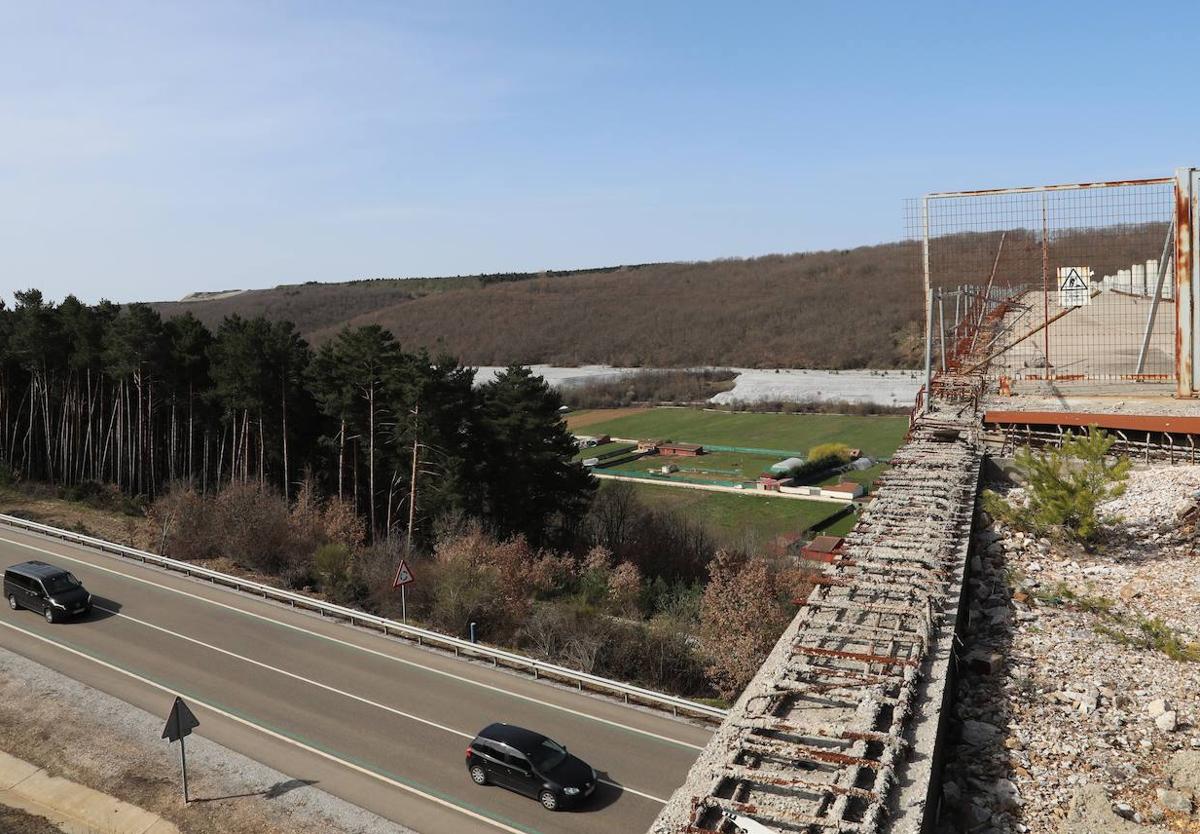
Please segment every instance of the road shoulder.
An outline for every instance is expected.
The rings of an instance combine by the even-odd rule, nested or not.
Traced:
[[[10,755],[0,757],[0,800],[57,822],[54,811],[63,819],[83,823],[80,813],[69,808],[86,806],[106,815],[104,827],[87,823],[92,829],[149,834],[183,834],[315,832],[342,834],[412,834],[406,829],[328,794],[301,778],[285,775],[194,734],[188,741],[189,784],[194,801],[185,808],[180,797],[178,748],[159,739],[164,717],[154,716],[13,653],[0,649],[0,749]],[[141,826],[113,828],[112,819],[118,814],[145,821]],[[23,798],[16,790],[30,793],[25,807],[4,797]]]

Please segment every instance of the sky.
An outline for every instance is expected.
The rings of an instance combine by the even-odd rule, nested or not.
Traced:
[[[904,200],[930,191],[1159,176],[1200,161],[1200,112],[1185,85],[1200,3],[972,3],[444,2],[0,2],[0,296],[34,285],[56,300],[71,292],[88,302],[174,299],[190,292],[305,282],[571,268],[670,260],[697,260],[855,246],[905,237]]]

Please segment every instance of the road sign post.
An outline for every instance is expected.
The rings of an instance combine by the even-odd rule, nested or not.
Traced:
[[[179,740],[180,746],[183,796],[185,805],[189,802],[186,762],[185,739],[193,729],[199,726],[199,721],[178,695],[174,702],[163,731],[162,737],[172,743]]]
[[[414,581],[414,577],[407,564],[405,559],[401,559],[396,572],[392,586],[393,590],[399,588],[401,592],[402,608],[402,621],[406,623],[406,595],[405,590],[406,586]]]

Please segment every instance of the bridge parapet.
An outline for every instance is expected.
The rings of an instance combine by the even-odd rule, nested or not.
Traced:
[[[938,733],[959,613],[981,462],[977,417],[969,405],[956,412],[947,404],[920,418],[839,556],[826,568],[807,600],[698,759],[688,777],[651,826],[650,834],[680,834],[698,832],[922,832],[928,803],[935,798]]]

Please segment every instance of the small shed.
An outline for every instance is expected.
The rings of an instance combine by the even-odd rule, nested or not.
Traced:
[[[789,477],[778,476],[772,473],[764,473],[757,478],[756,485],[756,489],[760,491],[768,491],[779,492],[781,487],[792,485],[793,479]]]
[[[816,536],[813,541],[801,547],[801,556],[806,559],[827,563],[832,563],[841,552],[844,541],[843,537],[829,536]]]
[[[698,456],[704,454],[704,446],[697,444],[674,442],[667,442],[658,444],[658,452],[660,455],[679,456]]]

